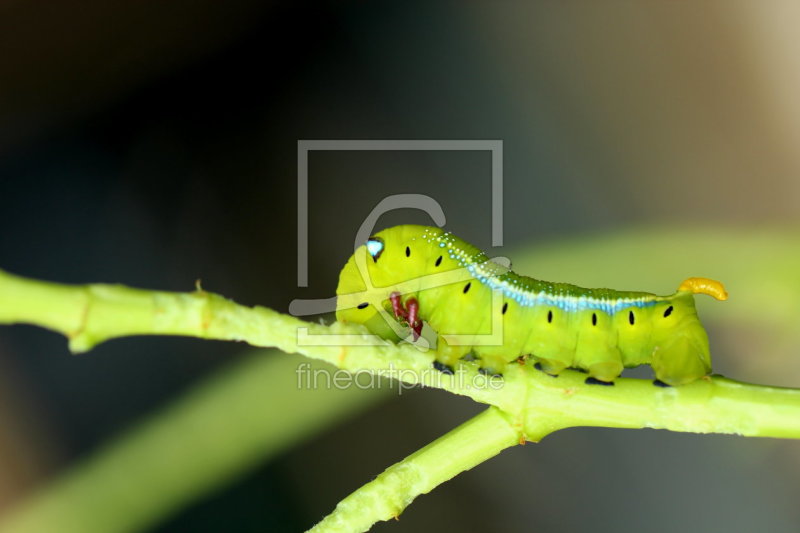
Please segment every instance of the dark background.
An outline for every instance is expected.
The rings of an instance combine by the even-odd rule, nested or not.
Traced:
[[[296,289],[297,141],[301,139],[498,139],[504,142],[505,243],[511,248],[565,237],[652,224],[797,224],[800,52],[794,34],[800,11],[789,4],[736,2],[403,3],[329,2],[87,2],[77,4],[0,1],[0,268],[22,275],[69,283],[112,282],[163,290],[191,290],[198,278],[205,288],[242,302],[286,310],[291,299],[330,297],[360,221],[381,198],[403,192],[431,195],[446,209],[449,230],[484,248],[491,248],[489,152],[313,152],[310,157],[310,284]],[[379,524],[375,530],[554,531],[797,531],[798,449],[787,442],[645,431],[585,429],[560,432],[537,445],[514,448],[417,500],[397,523]],[[242,346],[188,339],[146,338],[114,340],[78,357],[68,356],[64,339],[34,327],[0,329],[0,511],[23,498],[139,418],[180,395],[204,376],[236,361]],[[295,531],[305,529],[333,509],[337,501],[393,463],[480,411],[480,405],[436,391],[414,391],[313,439],[173,517],[153,531]],[[428,221],[422,214],[409,211],[390,214],[380,224]]]

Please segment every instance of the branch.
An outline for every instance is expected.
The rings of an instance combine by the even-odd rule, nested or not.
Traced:
[[[492,407],[429,445],[393,466],[340,502],[332,513],[311,529],[310,533],[356,533],[368,530],[375,522],[396,518],[418,495],[427,493],[440,484],[494,456],[504,449],[527,440],[538,441],[556,429],[576,425],[593,425],[611,427],[662,427],[679,431],[696,431],[704,427],[706,431],[726,432],[724,425],[731,424],[733,433],[748,428],[757,431],[754,427],[757,423],[775,436],[797,437],[800,432],[800,420],[796,419],[799,406],[797,391],[748,385],[721,378],[713,378],[705,385],[686,391],[686,386],[676,389],[662,389],[664,395],[647,396],[652,384],[642,380],[627,380],[621,391],[609,391],[603,402],[595,395],[579,394],[580,381],[560,385],[561,393],[570,396],[576,416],[571,417],[563,410],[548,411],[548,398],[539,394],[529,397],[524,436],[517,424],[499,409]],[[657,399],[639,404],[636,397]],[[780,425],[795,416],[792,427]]]
[[[317,340],[333,334],[362,338],[366,331],[354,326],[309,324],[264,308],[247,308],[201,290],[184,294],[139,290],[113,285],[68,286],[30,280],[0,272],[0,324],[31,323],[66,334],[73,352],[85,351],[105,340],[121,336],[160,334],[244,341],[256,346],[270,346],[324,360],[351,371],[385,372],[405,383],[425,383],[495,406],[392,468],[345,500],[318,528],[356,530],[396,514],[416,496],[522,439],[537,440],[558,429],[579,425],[634,428],[647,427],[684,431],[799,438],[800,404],[797,390],[758,386],[716,377],[673,389],[656,389],[649,381],[620,379],[614,387],[586,386],[583,373],[566,372],[554,380],[528,367],[510,366],[499,389],[472,386],[479,377],[476,367],[467,364],[453,377],[430,371],[431,356],[408,346],[339,347],[298,343],[298,327]],[[163,499],[148,477],[168,446],[176,443],[209,441],[215,422],[215,406],[227,413],[225,402],[239,386],[235,380],[221,380],[211,395],[197,390],[204,401],[186,403],[195,393],[79,464],[18,511],[6,515],[0,531],[52,531],[60,525],[79,524],[78,530],[130,531],[150,524],[243,469],[260,456],[252,448],[273,440],[289,447],[297,426],[324,408],[279,424],[267,419],[252,426],[265,432],[244,434],[221,468],[201,454],[188,456],[176,477],[188,482],[172,484],[172,496]],[[676,229],[645,230],[539,246],[534,253],[515,255],[515,267],[547,278],[553,276],[580,284],[673,289],[659,281],[675,278],[675,272],[723,278],[736,296],[729,304],[702,309],[703,315],[744,321],[762,328],[789,328],[800,280],[794,273],[800,268],[798,232]],[[132,480],[129,493],[103,489],[114,485],[113,480]],[[191,432],[180,421],[184,416],[196,421],[199,430]],[[380,511],[359,518],[368,500]],[[405,464],[417,465],[414,479],[403,475]],[[126,501],[143,504],[135,512],[124,507]],[[331,406],[334,398],[320,397],[323,408]],[[273,378],[263,390],[283,382]],[[622,268],[635,260],[638,269]],[[308,393],[294,388],[284,394]],[[378,505],[385,497],[393,506]],[[265,456],[273,448],[264,444]],[[114,512],[99,512],[106,506]]]
[[[397,518],[416,496],[427,493],[442,483],[498,454],[501,450],[519,443],[519,435],[502,411],[493,407],[480,414],[398,463],[388,468],[374,480],[366,484],[340,502],[332,513],[309,531],[315,533],[341,533],[366,531],[377,521]]]
[[[530,440],[539,440],[543,424],[553,431],[567,427],[590,426],[637,428],[647,427],[702,433],[712,432],[756,436],[800,438],[800,390],[761,386],[713,377],[675,388],[661,389],[644,380],[618,379],[613,387],[584,384],[585,374],[568,370],[555,379],[526,365],[508,365],[499,385],[480,374],[476,363],[461,364],[455,375],[444,375],[432,369],[433,352],[421,352],[412,346],[388,344],[341,346],[341,338],[373,340],[363,327],[336,323],[329,326],[305,322],[263,307],[249,308],[200,289],[187,293],[140,290],[117,285],[93,285],[73,286],[30,280],[0,271],[0,324],[29,323],[53,329],[67,335],[72,351],[85,351],[100,342],[122,336],[152,334],[189,336],[211,339],[244,341],[254,346],[268,346],[322,360],[352,372],[370,372],[391,376],[405,383],[440,388],[504,410],[522,436]]]

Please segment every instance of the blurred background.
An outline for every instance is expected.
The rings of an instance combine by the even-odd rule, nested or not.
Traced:
[[[285,312],[291,299],[331,297],[361,220],[385,195],[423,193],[440,201],[448,218],[447,229],[485,249],[491,249],[490,152],[311,152],[309,162],[309,287],[296,288],[297,142],[302,139],[495,139],[504,141],[504,250],[511,258],[534,245],[648,227],[749,228],[797,228],[800,199],[800,52],[800,5],[793,2],[607,2],[449,3],[189,1],[87,1],[75,3],[0,1],[0,267],[16,274],[68,283],[111,282],[163,290],[191,290],[199,278],[204,288],[248,305],[262,304]],[[794,441],[577,428],[552,435],[540,444],[514,448],[415,501],[398,522],[377,524],[375,531],[652,531],[797,531],[800,521],[800,449]],[[175,401],[199,383],[245,358],[242,345],[177,338],[117,339],[73,358],[61,336],[25,325],[0,328],[0,515],[19,504],[144,417]],[[146,530],[153,532],[303,531],[333,509],[338,501],[388,466],[484,409],[471,401],[429,389],[391,397],[203,494]],[[723,374],[751,381],[800,387],[799,363],[763,364],[753,355],[778,345],[780,356],[796,360],[798,306],[792,304],[780,339],[742,323],[709,322],[716,364]],[[380,226],[429,221],[422,212],[398,211],[381,218]],[[658,286],[617,288],[670,292],[684,275],[711,275],[703,272],[677,272]],[[572,264],[576,282],[594,266]]]

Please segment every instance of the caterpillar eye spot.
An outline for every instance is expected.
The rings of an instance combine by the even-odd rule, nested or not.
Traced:
[[[552,323],[553,315],[552,311],[550,309],[548,312],[547,319],[548,323]]]
[[[463,291],[464,294],[466,294],[469,290],[471,286],[471,282],[468,282],[464,288]]]
[[[507,312],[508,304],[506,301],[503,305],[501,314],[505,314]]]
[[[437,267],[440,266],[440,265],[442,261],[442,256],[439,256],[435,263],[436,268]]]
[[[405,250],[405,253],[406,257],[410,257],[411,251],[410,253],[410,248],[407,246]]]
[[[629,311],[629,321],[630,325],[634,325],[635,321],[635,319],[633,311]]]
[[[592,316],[592,325],[595,326],[597,325],[597,317],[596,313],[593,313]]]
[[[364,309],[369,305],[368,302],[365,302],[360,304],[356,307],[359,309]]]
[[[366,246],[368,252],[373,259],[375,263],[381,255],[385,247],[383,240],[378,237],[370,237],[367,241]]]
[[[665,311],[663,315],[665,318],[670,316],[673,310],[673,306],[671,304]]]

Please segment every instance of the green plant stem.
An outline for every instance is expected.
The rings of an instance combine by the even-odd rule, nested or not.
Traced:
[[[316,533],[345,533],[366,531],[377,521],[397,518],[401,513],[418,495],[427,493],[440,484],[496,455],[504,449],[519,443],[520,436],[503,412],[493,406],[401,461],[390,467],[374,479],[341,501],[333,512],[309,531]]]
[[[585,374],[570,372],[545,382],[540,378],[532,379],[524,414],[526,431],[537,424],[549,423],[552,430],[578,426],[595,426],[625,428],[649,428],[701,433],[721,433],[765,437],[800,438],[800,390],[756,385],[737,381],[718,376],[708,377],[680,387],[657,388],[650,380],[620,378],[613,387],[584,384]],[[537,372],[524,369],[523,373]]]
[[[538,441],[557,429],[578,426],[597,426],[627,428],[663,428],[678,431],[733,433],[754,436],[800,437],[800,396],[796,390],[754,386],[717,377],[676,388],[657,389],[647,380],[619,380],[614,387],[594,386],[588,390],[580,373],[568,373],[552,380],[550,387],[537,383],[531,389],[523,423],[493,406],[424,448],[396,464],[340,502],[334,511],[309,531],[316,533],[354,533],[368,530],[376,522],[397,517],[417,496],[428,492],[440,484],[490,458],[506,448],[526,441]]]
[[[406,383],[441,388],[499,408],[514,420],[519,430],[531,440],[544,422],[554,430],[572,426],[647,427],[680,431],[734,433],[739,435],[800,438],[800,390],[760,386],[714,377],[676,388],[659,388],[644,380],[618,379],[614,388],[584,384],[585,374],[568,370],[555,379],[526,365],[509,365],[497,388],[488,386],[476,363],[461,365],[454,376],[432,370],[433,353],[420,351],[412,346],[383,343],[375,345],[341,346],[342,339],[374,339],[360,326],[335,323],[329,326],[305,322],[263,307],[250,308],[201,290],[183,294],[135,289],[114,285],[69,286],[26,279],[0,271],[0,324],[23,322],[49,327],[68,336],[72,351],[83,351],[107,339],[129,335],[156,334],[184,335],[212,339],[245,341],[255,346],[273,346],[290,353],[297,352],[353,372],[365,371],[385,374]]]
[[[464,363],[452,377],[432,370],[433,355],[406,344],[347,345],[340,340],[372,339],[362,327],[336,323],[329,326],[305,322],[262,307],[249,308],[199,289],[188,294],[141,290],[115,285],[70,286],[27,279],[0,271],[0,324],[27,323],[46,327],[65,334],[74,353],[85,351],[103,341],[122,336],[151,334],[192,336],[200,338],[244,341],[255,346],[274,346],[286,352],[297,352],[353,372],[385,373],[405,383],[441,388],[495,407],[386,471],[383,475],[352,495],[318,526],[323,530],[362,531],[376,521],[396,516],[413,498],[521,440],[537,441],[554,430],[577,426],[594,426],[635,428],[650,427],[678,431],[727,433],[751,436],[800,438],[800,390],[761,386],[712,377],[676,388],[658,388],[648,380],[619,379],[613,387],[584,384],[585,375],[569,370],[554,379],[526,365],[509,365],[498,388],[488,387],[476,364]],[[76,491],[91,495],[91,468],[86,483]]]

